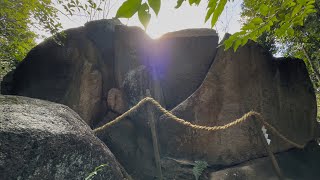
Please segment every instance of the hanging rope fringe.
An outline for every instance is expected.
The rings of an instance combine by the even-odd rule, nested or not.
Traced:
[[[220,126],[204,126],[193,124],[183,119],[179,118],[161,106],[157,101],[150,97],[146,97],[139,102],[134,106],[124,113],[113,120],[98,128],[94,129],[94,131],[96,134],[101,132],[119,122],[131,114],[139,108],[148,102],[154,105],[160,111],[166,116],[167,116],[171,119],[185,126],[195,129],[209,131],[213,132],[215,131],[224,130],[248,120],[250,117],[254,117],[276,134],[279,137],[286,142],[297,148],[303,149],[305,146],[305,144],[303,145],[298,144],[290,140],[283,135],[275,128],[264,120],[263,116],[259,113],[254,111],[251,111],[245,114],[240,118],[235,120],[234,121],[224,125]]]

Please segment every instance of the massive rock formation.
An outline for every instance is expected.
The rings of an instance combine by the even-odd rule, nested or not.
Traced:
[[[305,143],[314,138],[317,131],[315,116],[316,112],[315,96],[304,63],[296,59],[276,59],[252,42],[235,53],[231,51],[224,52],[221,47],[217,54],[218,36],[213,29],[193,29],[169,33],[157,40],[152,40],[140,28],[123,26],[116,20],[101,20],[87,23],[84,27],[67,30],[63,46],[58,45],[52,40],[48,40],[35,47],[17,69],[6,76],[1,89],[2,93],[34,97],[64,104],[75,111],[93,128],[108,122],[127,110],[146,96],[146,89],[150,90],[153,97],[176,115],[196,124],[213,126],[226,124],[252,109],[262,113],[265,118],[282,133],[297,143]],[[191,169],[193,160],[206,160],[211,166],[224,167],[239,163],[266,155],[260,140],[256,137],[259,129],[252,124],[252,120],[227,130],[213,133],[192,130],[163,117],[157,123],[158,127],[164,176],[170,179],[193,179]],[[156,176],[154,158],[148,117],[144,106],[124,120],[97,136],[107,145],[126,170],[137,179],[152,179]],[[293,148],[271,133],[271,147],[276,153]],[[184,162],[191,162],[186,170],[183,165],[178,165],[182,158]],[[161,113],[155,112],[157,117]],[[180,171],[182,176],[177,175]]]
[[[24,97],[10,96],[0,96],[0,176],[2,180],[21,179],[83,179],[89,175],[96,167],[102,164],[108,164],[97,175],[97,179],[128,179],[130,178],[107,147],[98,139],[94,135],[92,131],[86,123],[76,113],[66,106],[46,101]]]
[[[218,41],[218,36],[214,30],[206,29],[190,30],[171,33],[158,40],[151,40],[141,28],[124,26],[115,20],[104,20],[88,23],[83,27],[67,30],[66,37],[63,41],[63,46],[59,46],[52,40],[48,40],[36,46],[10,76],[6,76],[1,93],[39,98],[64,104],[75,110],[92,128],[98,126],[112,119],[132,106],[145,97],[146,89],[150,89],[152,96],[169,109],[174,107],[188,97],[199,87],[207,72],[214,58]],[[143,110],[139,113],[131,116],[131,120],[111,129],[104,135],[100,136],[123,164],[128,169],[132,169],[131,173],[136,171],[153,176],[154,172],[153,152],[146,115]]]
[[[195,124],[210,126],[223,125],[229,123],[245,114],[251,110],[259,112],[263,115],[266,120],[283,134],[291,140],[300,144],[305,144],[316,137],[319,130],[318,124],[316,120],[316,108],[315,95],[305,65],[302,60],[281,58],[279,59],[274,58],[259,46],[253,43],[249,43],[234,53],[232,50],[224,51],[223,47],[219,49],[214,61],[201,86],[187,99],[172,110],[172,113]],[[175,122],[163,116],[158,122],[160,135],[159,136],[163,154],[169,156],[179,158],[183,158],[187,157],[191,160],[204,159],[211,165],[231,165],[266,155],[259,135],[261,127],[257,127],[252,119],[240,125],[222,131],[212,132],[191,129]],[[290,145],[268,130],[271,135],[271,149],[275,152],[284,151],[293,147]]]
[[[123,26],[116,20],[101,20],[87,23],[84,27],[72,29],[65,31],[66,37],[62,38],[63,46],[58,45],[53,39],[45,41],[32,49],[22,63],[17,67],[12,76],[7,76],[3,84],[2,93],[19,95],[49,100],[67,105],[78,113],[89,125],[94,126],[99,120],[103,118],[108,109],[106,105],[108,91],[113,88],[122,88],[125,79],[131,71],[144,65],[150,74],[146,75],[151,78],[150,84],[157,78],[157,87],[147,83],[143,88],[151,88],[152,94],[160,98],[168,108],[172,108],[185,99],[199,87],[215,55],[218,42],[218,37],[214,30],[193,30],[185,31],[174,33],[160,40],[152,40],[140,28]],[[12,78],[11,84],[7,81]]]
[[[13,80],[11,84],[7,83],[7,86],[1,89],[3,94],[12,94],[37,98],[64,104],[76,111],[89,125],[93,125],[94,121],[102,116],[106,108],[105,97],[108,90],[114,87],[113,68],[113,34],[115,25],[121,23],[116,21],[103,21],[103,23],[88,23],[86,27],[82,27],[65,31],[66,38],[62,38],[63,46],[59,45],[52,39],[43,42],[31,50],[23,61],[18,66],[12,75]]]

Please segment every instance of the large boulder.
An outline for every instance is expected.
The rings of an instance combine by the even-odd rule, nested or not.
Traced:
[[[164,99],[164,103],[167,109],[172,109],[188,97],[200,86],[208,71],[216,55],[219,37],[215,31],[211,29],[190,29],[186,30],[183,30],[166,34],[157,41],[155,41],[154,53],[154,57],[151,62],[157,64],[156,72],[161,85]]]
[[[209,126],[224,125],[240,117],[251,110],[259,111],[269,123],[291,140],[300,144],[305,144],[316,137],[319,129],[316,119],[316,106],[315,95],[304,62],[298,59],[282,58],[278,59],[274,58],[259,46],[252,42],[235,52],[231,50],[225,51],[221,47],[203,83],[190,97],[173,109],[172,113],[194,124]],[[163,156],[193,160],[204,159],[211,165],[220,165],[225,166],[235,164],[266,155],[264,147],[259,135],[262,127],[257,127],[252,119],[234,127],[216,132],[211,132],[191,129],[164,116],[158,122],[160,142]],[[281,152],[289,149],[293,146],[285,142],[269,130],[268,132],[271,138],[270,148],[275,152]]]
[[[12,81],[9,83],[7,79],[11,78],[8,74],[4,79],[6,83],[2,83],[2,93],[31,97],[47,100],[67,105],[74,110],[91,126],[96,123],[97,120],[102,118],[107,108],[105,103],[107,92],[114,86],[113,66],[114,54],[113,41],[115,26],[120,24],[120,21],[114,20],[102,20],[87,23],[84,27],[66,30],[64,33],[65,37],[60,38],[62,45],[57,44],[55,40],[51,38],[43,42],[31,50],[23,61],[18,66],[12,75]]]
[[[97,174],[97,179],[110,179],[121,180],[130,178],[107,147],[98,139],[94,135],[90,128],[76,113],[66,106],[46,101],[16,96],[0,96],[0,169],[1,179],[79,179],[83,179],[89,175],[96,167],[102,164],[108,164]]]
[[[190,95],[200,86],[216,54],[216,49],[218,45],[218,35],[213,29],[194,29],[171,32],[156,40],[152,40],[139,28],[135,27],[117,26],[115,36],[115,63],[116,83],[119,87],[123,86],[124,81],[130,72],[142,66],[146,67],[147,76],[151,78],[151,82],[156,82],[153,84],[145,84],[142,88],[146,89],[148,88],[155,91],[154,96],[169,109],[171,109],[187,98]]]

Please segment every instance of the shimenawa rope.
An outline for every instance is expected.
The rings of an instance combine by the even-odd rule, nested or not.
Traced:
[[[181,124],[194,129],[210,131],[212,132],[215,131],[224,130],[236,125],[237,125],[253,117],[258,120],[260,121],[278,136],[283,140],[288,143],[295,147],[302,149],[305,147],[305,144],[303,145],[298,144],[290,140],[279,132],[278,130],[264,120],[263,116],[259,113],[254,111],[250,111],[242,116],[242,117],[222,126],[204,126],[193,124],[183,119],[179,118],[161,106],[157,101],[150,97],[146,97],[139,102],[134,106],[124,113],[113,120],[98,128],[94,129],[94,131],[96,134],[103,131],[109,127],[119,122],[131,114],[139,108],[148,102],[156,106],[156,108],[162,112],[162,113],[170,118],[175,121]]]

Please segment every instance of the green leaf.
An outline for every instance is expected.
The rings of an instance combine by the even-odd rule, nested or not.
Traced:
[[[208,166],[207,162],[203,161],[195,161],[195,164],[192,170],[192,171],[194,175],[196,180],[198,180],[201,175],[203,172]]]
[[[224,46],[225,46],[225,50],[227,50],[234,44],[235,40],[239,38],[239,36],[240,36],[246,33],[245,31],[242,31],[235,33],[232,35],[227,39],[223,42]]]
[[[138,16],[140,21],[144,27],[146,29],[148,25],[151,18],[151,14],[149,12],[149,7],[147,3],[145,3],[141,5],[139,10],[138,12]]]
[[[207,7],[207,8],[214,7],[215,8],[218,1],[219,0],[209,0]]]
[[[241,46],[244,46],[246,43],[247,45],[247,43],[249,39],[248,37],[245,37],[242,39]]]
[[[148,3],[155,13],[157,16],[160,10],[161,4],[161,0],[148,0]]]
[[[178,4],[174,7],[177,9],[180,8],[182,4],[185,0],[178,0],[177,3]]]
[[[298,3],[302,5],[306,4],[307,2],[307,0],[297,0]]]
[[[297,5],[293,10],[291,16],[292,17],[293,17],[301,10],[302,6],[303,5]]]
[[[141,5],[141,0],[128,0],[126,1],[121,5],[116,14],[116,18],[129,18],[133,16],[139,9]]]
[[[307,5],[311,5],[315,3],[315,0],[310,0],[312,1],[308,1],[307,4]]]
[[[275,22],[279,22],[279,21],[276,16],[273,16],[271,19],[271,21]]]
[[[197,2],[195,1],[197,0],[189,0],[189,4],[191,5]]]
[[[201,1],[202,0],[196,0],[195,3],[197,5],[199,5]]]
[[[205,22],[209,21],[208,20],[211,16],[215,10],[216,9],[217,1],[218,0],[210,0],[208,4],[208,7],[206,8],[210,8],[208,10],[205,18]]]
[[[252,19],[251,22],[255,24],[261,24],[263,22],[262,18],[258,17],[256,17]]]
[[[296,3],[291,0],[292,1],[287,1],[287,3],[285,3],[285,6],[289,7],[288,8],[292,7],[296,5]]]
[[[287,32],[289,36],[293,36],[294,35],[294,31],[293,28],[289,28],[287,31]]]
[[[259,9],[259,12],[264,16],[266,16],[268,14],[269,8],[267,5],[263,4],[262,4]]]
[[[224,50],[226,51],[227,50],[232,46],[234,41],[232,40],[231,39],[230,41],[230,37],[232,37],[231,35],[229,38],[229,39],[228,39],[223,42],[224,46],[225,46]]]
[[[215,9],[216,8],[211,7],[207,12],[205,19],[205,22],[207,22],[209,18],[210,18],[213,13]]]
[[[241,39],[237,39],[234,44],[233,47],[234,52],[236,52],[239,46],[241,45],[242,41]]]
[[[306,14],[315,13],[318,11],[314,9],[307,9],[305,12]]]
[[[314,9],[316,7],[313,5],[308,5],[304,8],[307,9]]]
[[[251,30],[255,28],[256,27],[254,23],[250,22],[252,23],[246,24],[240,29],[246,31],[247,30]]]
[[[213,13],[213,16],[211,22],[211,27],[213,27],[216,23],[219,17],[223,11],[225,6],[227,2],[227,0],[220,0],[217,6],[217,7]]]

